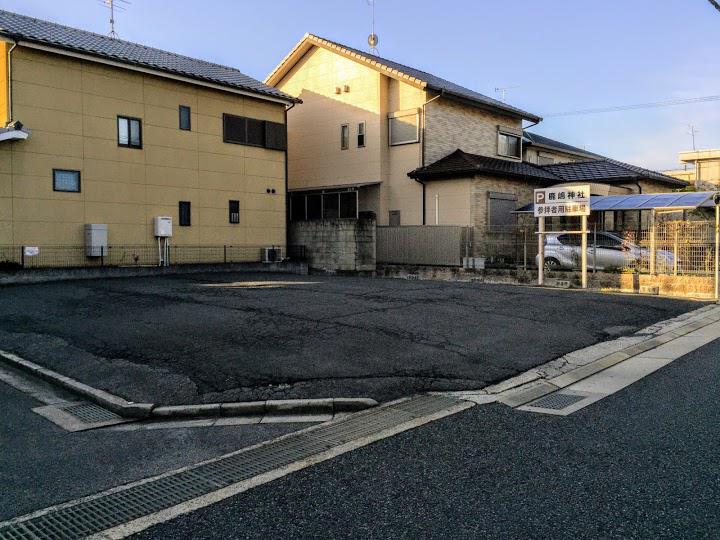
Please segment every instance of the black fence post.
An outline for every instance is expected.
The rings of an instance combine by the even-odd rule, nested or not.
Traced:
[[[25,246],[21,246],[20,248],[21,252],[21,258],[20,256],[21,262],[21,267],[24,268],[25,266]]]
[[[105,250],[105,246],[101,246],[101,254],[100,258],[101,262],[101,267],[104,267],[104,260]]]

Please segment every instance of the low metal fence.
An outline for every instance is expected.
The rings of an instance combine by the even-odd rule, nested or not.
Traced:
[[[434,226],[383,226],[377,227],[376,259],[378,263],[393,264],[447,266],[461,266],[463,262],[463,257],[471,255],[473,227],[433,225]]]
[[[656,224],[655,230],[632,230],[610,231],[590,230],[587,240],[587,262],[589,271],[632,272],[678,275],[713,275],[715,270],[715,236],[714,223],[707,221],[668,221]],[[475,256],[484,257],[486,268],[515,268],[536,269],[536,258],[538,251],[537,231],[532,228],[492,228],[479,233],[477,229],[474,234],[475,242],[472,250]],[[576,235],[565,235],[563,246],[556,241],[546,244],[546,260],[555,258],[554,249],[560,248],[564,250],[564,256],[554,261],[553,269],[564,270],[580,270],[580,236]],[[545,239],[558,235],[554,233],[549,233]]]
[[[159,253],[157,245],[111,245],[94,256],[86,256],[86,246],[0,246],[0,271],[8,271],[35,268],[111,267],[155,266],[159,265]],[[171,245],[169,261],[171,265],[200,264],[221,264],[255,262],[263,262],[265,246],[207,245]],[[300,261],[304,258],[304,246],[291,246],[288,253],[290,259]]]

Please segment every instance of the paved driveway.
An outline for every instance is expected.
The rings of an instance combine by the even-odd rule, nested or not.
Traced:
[[[164,277],[94,280],[5,287],[0,290],[0,347],[137,402],[180,403],[304,397],[365,396],[383,400],[427,390],[479,388],[582,347],[641,328],[699,306],[696,302],[648,297],[599,294],[523,287],[346,277],[228,274],[200,274]]]

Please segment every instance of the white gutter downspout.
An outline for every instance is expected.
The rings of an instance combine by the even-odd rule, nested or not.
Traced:
[[[12,96],[13,98],[12,85],[12,70],[11,53],[18,45],[17,41],[14,41],[12,47],[8,50],[7,57],[7,68],[8,84],[7,93],[8,115],[8,119],[5,125],[7,126],[13,122],[13,103]]]

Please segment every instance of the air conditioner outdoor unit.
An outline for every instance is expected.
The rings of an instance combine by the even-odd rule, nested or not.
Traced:
[[[282,247],[273,246],[271,247],[265,247],[263,250],[263,263],[281,262],[282,258]]]

